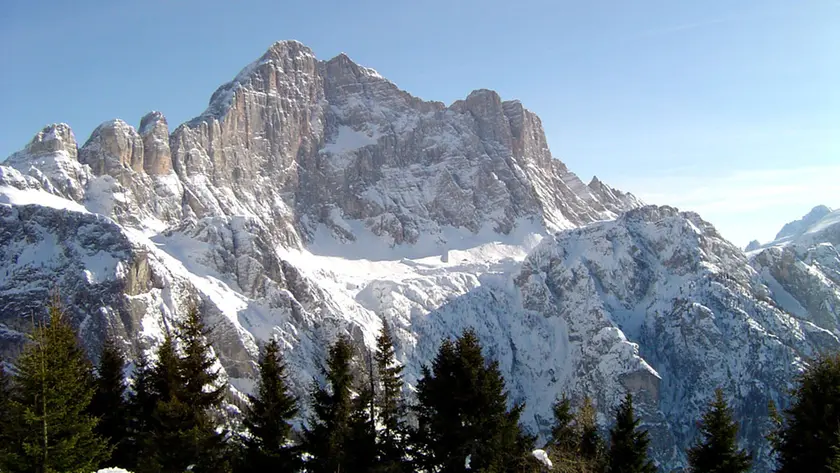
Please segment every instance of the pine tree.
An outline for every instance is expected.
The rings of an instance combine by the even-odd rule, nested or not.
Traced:
[[[571,400],[564,394],[562,397],[556,400],[552,407],[553,419],[553,424],[551,430],[551,436],[548,443],[555,448],[564,451],[574,451],[579,443],[579,436],[574,427],[574,422],[575,418],[572,409]]]
[[[821,357],[813,361],[803,374],[798,378],[798,385],[794,391],[794,397],[792,405],[784,411],[782,424],[779,431],[774,435],[775,443],[774,447],[778,457],[778,473],[825,472],[833,461],[840,441],[836,435],[840,421],[840,375],[840,354]]]
[[[154,418],[153,418],[158,399],[154,392],[152,366],[145,354],[141,352],[134,367],[132,387],[128,397],[127,410],[127,417],[128,435],[126,441],[127,446],[125,450],[127,455],[126,464],[130,471],[143,471],[142,463],[149,461],[148,455],[153,449],[152,437],[151,433],[153,428]]]
[[[183,356],[180,361],[181,370],[184,381],[184,390],[179,396],[184,403],[194,408],[197,416],[205,415],[208,410],[218,408],[221,404],[227,385],[219,385],[220,371],[214,370],[215,360],[212,348],[209,342],[211,331],[205,324],[199,311],[194,307],[189,310],[185,319],[178,327],[178,338],[183,348]]]
[[[96,429],[97,434],[108,442],[113,449],[111,457],[100,466],[116,466],[125,467],[129,466],[129,461],[127,449],[128,425],[128,415],[127,400],[125,396],[126,387],[124,377],[125,359],[113,339],[108,338],[103,346],[97,371],[95,385],[96,389],[90,410],[92,414],[100,419]]]
[[[582,404],[576,415],[575,421],[577,430],[580,437],[578,448],[580,462],[578,471],[589,473],[599,473],[605,471],[607,467],[607,455],[604,441],[599,432],[597,423],[595,406],[589,396],[585,396]]]
[[[407,470],[407,465],[404,459],[406,449],[407,425],[405,421],[406,409],[402,396],[403,381],[402,376],[403,366],[398,364],[396,360],[392,334],[388,322],[383,322],[383,326],[377,340],[377,349],[374,357],[379,381],[379,389],[375,401],[378,420],[381,430],[378,434],[379,461],[376,470],[383,473],[396,473]]]
[[[212,350],[207,340],[210,335],[203,322],[200,313],[194,309],[187,314],[184,322],[178,325],[175,336],[168,334],[156,350],[157,360],[149,367],[139,366],[135,373],[134,392],[130,398],[131,422],[131,444],[138,452],[133,467],[138,473],[167,472],[181,472],[188,468],[197,473],[221,471],[228,467],[226,433],[219,431],[219,411],[226,386],[219,382],[219,373],[215,370]],[[181,349],[176,344],[176,337]]]
[[[344,337],[340,337],[330,348],[326,368],[324,373],[330,388],[320,386],[317,381],[313,381],[312,394],[312,410],[314,414],[304,432],[304,450],[313,457],[305,463],[307,471],[314,473],[333,473],[345,471],[349,454],[346,447],[350,436],[350,421],[353,408],[351,394],[353,379],[350,368],[353,350],[349,340]]]
[[[371,366],[358,389],[359,394],[352,402],[352,410],[349,423],[349,433],[347,443],[347,463],[345,467],[346,471],[361,472],[371,472],[377,465],[378,456],[377,447],[377,436],[375,423],[374,396],[374,390],[372,384],[372,366]]]
[[[576,423],[576,416],[572,409],[571,401],[565,394],[556,400],[552,407],[553,421],[551,432],[546,448],[554,465],[554,470],[562,473],[586,471],[584,467],[586,463],[582,458],[580,451],[581,440],[582,436],[579,427]]]
[[[430,368],[424,365],[422,379],[418,382],[417,393],[419,404],[417,408],[418,423],[417,442],[421,469],[443,472],[463,472],[469,457],[470,469],[503,472],[519,471],[526,462],[533,445],[533,438],[524,434],[519,425],[519,419],[523,406],[519,405],[508,411],[504,380],[495,361],[489,363],[484,359],[477,336],[472,330],[466,330],[457,340],[444,340]]]
[[[640,420],[636,417],[634,412],[632,395],[628,392],[616,411],[616,422],[610,432],[609,467],[609,473],[656,473],[656,468],[648,458],[649,435],[647,431],[638,430]]]
[[[838,444],[833,448],[833,455],[830,460],[827,466],[827,473],[840,473],[840,431],[838,431],[837,436],[838,440]]]
[[[722,390],[718,388],[715,392],[715,399],[703,415],[699,427],[703,440],[688,450],[688,458],[691,470],[695,473],[742,473],[748,471],[752,465],[751,455],[744,450],[738,449],[737,442],[738,424],[734,422],[732,412],[724,398]]]
[[[49,323],[36,327],[29,343],[17,361],[17,373],[14,379],[15,388],[10,405],[14,418],[10,431],[16,438],[5,458],[9,463],[0,466],[0,470],[10,473],[23,472],[37,472],[88,473],[96,470],[101,461],[110,455],[108,444],[94,432],[98,420],[87,412],[94,394],[92,366],[77,341],[75,333],[61,307],[56,294],[49,307]]]
[[[250,404],[245,410],[244,425],[250,435],[244,439],[246,471],[252,472],[265,471],[294,471],[298,466],[298,450],[288,445],[293,430],[291,422],[298,412],[296,398],[289,393],[285,368],[277,339],[271,339],[265,347],[259,363],[259,378],[255,394],[249,396]]]
[[[177,332],[183,353],[179,360],[179,364],[183,383],[176,395],[177,401],[168,407],[179,423],[183,423],[186,432],[181,437],[185,444],[185,449],[191,452],[195,466],[193,470],[200,473],[218,471],[225,467],[226,445],[227,432],[219,431],[220,421],[219,416],[227,385],[220,382],[220,371],[213,368],[216,362],[212,347],[209,342],[213,331],[207,327],[200,312],[193,306],[188,312],[184,321],[179,324]],[[183,408],[187,412],[180,412]]]
[[[15,440],[11,431],[14,423],[13,421],[11,405],[13,389],[11,376],[5,370],[4,362],[0,359],[0,471],[2,471],[2,466],[5,462],[4,459],[8,459],[12,444]]]

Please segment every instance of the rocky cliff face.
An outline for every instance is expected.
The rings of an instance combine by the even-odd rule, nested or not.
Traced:
[[[750,253],[751,263],[767,281],[774,298],[785,311],[808,320],[825,329],[839,335],[838,326],[840,319],[840,255],[837,250],[840,245],[840,211],[834,211],[824,206],[817,206],[801,219],[787,224],[781,230],[774,241],[764,245],[755,246]]]
[[[503,101],[494,91],[478,90],[448,106],[416,98],[344,55],[321,62],[300,42],[278,42],[213,94],[206,112],[172,131],[159,111],[144,116],[138,130],[120,119],[103,123],[79,149],[68,125],[50,125],[0,167],[0,304],[8,309],[0,319],[0,348],[14,356],[48,292],[57,282],[93,355],[106,334],[118,335],[133,354],[153,346],[190,304],[197,304],[218,327],[213,342],[219,361],[234,388],[245,393],[253,387],[253,362],[259,344],[274,335],[283,341],[299,394],[318,373],[324,349],[338,331],[350,334],[359,345],[371,344],[384,318],[396,328],[398,356],[406,365],[406,380],[416,382],[421,364],[431,359],[441,339],[473,326],[506,375],[513,398],[528,401],[523,421],[537,433],[548,427],[551,404],[559,393],[593,393],[604,425],[625,389],[638,394],[647,427],[656,432],[656,457],[664,467],[682,465],[682,449],[694,439],[693,420],[716,386],[724,386],[744,417],[751,444],[760,449],[764,400],[783,401],[781,393],[810,354],[837,347],[836,304],[812,284],[840,275],[831,248],[814,244],[789,257],[783,250],[750,260],[697,216],[665,207],[645,207],[634,197],[594,179],[587,185],[550,154],[539,118],[516,101]],[[793,310],[775,284],[802,287],[801,309]],[[789,259],[807,264],[791,269]]]

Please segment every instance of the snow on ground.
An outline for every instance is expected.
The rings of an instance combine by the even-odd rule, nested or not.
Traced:
[[[548,455],[545,451],[541,449],[537,449],[532,452],[532,455],[542,464],[549,469],[553,469],[553,464],[550,459]]]
[[[38,189],[19,189],[9,186],[0,186],[0,204],[17,205],[39,205],[56,209],[62,209],[76,212],[87,213],[88,211],[81,205],[75,202]]]

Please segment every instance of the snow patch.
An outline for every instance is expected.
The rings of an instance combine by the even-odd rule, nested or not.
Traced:
[[[319,152],[324,153],[341,154],[357,150],[366,146],[377,144],[378,134],[373,134],[373,136],[361,131],[357,131],[350,127],[345,125],[340,125],[338,131],[332,142],[326,144]]]
[[[0,187],[0,204],[15,205],[38,205],[55,209],[84,213],[88,213],[87,209],[81,205],[71,200],[60,197],[42,190],[34,189],[19,189],[9,186],[4,185]]]
[[[547,468],[552,470],[553,464],[550,459],[546,451],[538,448],[532,452],[532,456],[535,458]]]

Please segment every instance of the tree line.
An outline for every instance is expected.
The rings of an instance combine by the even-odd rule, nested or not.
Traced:
[[[139,356],[126,382],[127,359],[113,339],[104,344],[96,368],[88,359],[56,297],[49,306],[47,320],[37,325],[11,373],[0,364],[0,473],[89,473],[103,467],[121,467],[137,473],[297,472],[326,473],[488,472],[653,473],[658,469],[648,456],[650,437],[636,414],[629,392],[615,410],[615,420],[606,437],[601,435],[592,401],[587,396],[577,410],[565,395],[553,405],[553,426],[541,451],[534,451],[537,439],[519,424],[524,405],[510,403],[498,362],[484,358],[478,337],[471,329],[441,343],[435,358],[422,369],[412,404],[404,396],[403,368],[396,360],[392,334],[385,323],[373,351],[358,354],[347,337],[339,337],[329,348],[323,371],[324,383],[313,380],[308,399],[311,415],[295,428],[302,400],[291,394],[278,340],[269,340],[260,352],[257,386],[242,407],[240,427],[230,425],[232,403],[209,342],[211,333],[197,310],[191,310],[156,349],[152,360]],[[827,356],[815,360],[799,379],[790,408],[772,415],[776,428],[767,436],[774,447],[779,473],[840,472],[840,356]],[[699,422],[699,438],[687,452],[690,471],[700,473],[738,473],[750,470],[754,458],[738,445],[738,426],[720,388]]]

